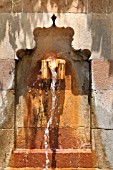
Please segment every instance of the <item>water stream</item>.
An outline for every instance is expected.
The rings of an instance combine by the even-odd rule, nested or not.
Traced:
[[[45,129],[44,138],[45,149],[46,159],[46,164],[44,169],[42,170],[48,170],[49,162],[48,146],[49,138],[49,128],[52,123],[53,117],[55,110],[56,105],[56,101],[55,86],[57,78],[57,74],[55,70],[56,66],[55,68],[56,64],[56,60],[50,60],[49,62],[49,66],[52,76],[51,89],[52,101],[51,112],[49,120],[47,123],[47,125]]]

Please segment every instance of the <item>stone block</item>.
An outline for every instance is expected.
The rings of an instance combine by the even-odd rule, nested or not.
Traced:
[[[6,13],[11,12],[12,6],[12,1],[10,0],[1,0],[0,3],[0,13]]]
[[[57,13],[64,12],[68,12],[79,13],[83,13],[87,11],[87,0],[80,0],[76,1],[78,0],[64,1],[66,0],[60,1],[56,0],[52,1],[52,0],[51,1],[43,0],[39,1],[35,0],[34,1],[26,0],[25,2],[24,0],[23,11],[26,12],[53,12],[51,13],[59,12]]]
[[[92,115],[92,128],[100,128],[109,129],[113,129],[113,107],[112,109],[113,101],[113,91],[111,90],[96,90],[98,91],[93,91],[92,94],[92,111],[91,109]]]
[[[91,148],[90,143],[90,131],[89,129],[81,128],[76,129],[68,127],[66,128],[54,128],[50,130],[50,135],[49,146],[47,147],[52,148],[69,149],[73,148],[74,149],[82,149],[84,150],[89,149]],[[44,143],[44,134],[45,128],[19,128],[17,129],[16,144],[16,148],[21,149],[43,149],[45,148]]]
[[[14,91],[0,91],[0,129],[10,129],[14,128]]]
[[[113,170],[113,169],[106,169],[92,168],[55,168],[55,170]],[[12,168],[9,167],[4,169],[5,170],[42,170],[42,168],[27,168],[29,167],[23,168],[14,168],[10,167]],[[52,170],[52,168],[48,168],[48,170]],[[0,170],[4,170],[2,169],[0,169]]]
[[[112,90],[113,88],[113,61],[107,60],[93,60],[92,63],[92,89],[95,90]]]
[[[106,169],[104,170],[108,169],[113,168],[113,160],[112,162],[113,158],[112,160],[113,156],[113,130],[109,130],[97,129],[93,129],[92,132],[92,148],[96,155],[96,167],[100,168],[101,169]]]
[[[112,12],[112,8],[113,2],[112,0],[103,0],[105,1],[101,0],[89,0],[88,3],[88,12],[97,13],[111,13]]]
[[[16,35],[19,29],[19,20],[18,16],[9,14],[8,13],[6,14],[7,13],[3,14],[1,12],[0,17],[0,59],[14,59],[14,57],[15,49],[17,48],[16,41]]]
[[[0,129],[0,166],[4,169],[6,166],[7,168],[10,160],[12,150],[14,146],[13,147],[14,141],[14,131],[12,130],[6,129],[8,130]]]
[[[0,90],[2,90],[13,89],[14,87],[14,76],[15,62],[14,60],[0,60]]]
[[[15,13],[22,12],[23,12],[23,1],[21,0],[12,0],[12,7],[11,12],[15,12],[13,13],[17,12]]]
[[[18,12],[22,12],[22,0],[1,0],[0,3],[0,13],[5,13]]]
[[[89,14],[87,18],[87,23],[88,31],[90,31],[91,41],[89,41],[91,44],[91,49],[90,49],[92,54],[90,58],[93,59],[112,59],[113,61],[113,57],[111,55],[111,15],[109,14],[110,15],[102,14]],[[82,39],[81,40],[82,42]]]
[[[113,60],[113,14],[112,12],[110,16],[111,20],[110,18],[111,22],[111,55]],[[113,8],[113,5],[112,6]]]
[[[54,116],[59,123],[60,128],[61,127],[68,127],[68,126],[76,128],[81,127],[89,128],[90,124],[90,111],[88,101],[88,97],[84,95],[85,96],[75,96],[70,93],[69,91],[65,93],[65,101],[62,108],[61,109],[60,116],[58,112],[57,111],[57,115],[55,112],[55,116]],[[22,96],[19,98],[19,102],[21,102],[17,105],[16,116],[16,121],[17,119],[16,126],[19,127],[34,127],[35,125],[34,120],[35,122],[35,118],[33,112],[32,99],[29,98],[29,101],[23,97]],[[45,127],[46,118],[48,117],[44,116],[42,118],[42,124],[39,118],[36,123],[37,127]],[[49,110],[51,107],[51,105],[49,105]],[[31,106],[30,104],[31,101]],[[26,104],[27,102],[27,106]],[[59,104],[58,106],[60,106]],[[63,108],[63,112],[62,110]],[[61,94],[61,91],[60,92]],[[61,102],[61,99],[60,100]]]

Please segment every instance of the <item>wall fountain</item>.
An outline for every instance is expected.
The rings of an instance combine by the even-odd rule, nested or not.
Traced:
[[[88,168],[93,167],[93,154],[91,148],[90,135],[90,103],[89,99],[90,93],[90,63],[88,60],[91,54],[89,50],[76,50],[71,47],[74,33],[73,29],[69,27],[65,28],[64,27],[60,28],[55,25],[55,15],[52,16],[53,24],[50,28],[35,28],[34,33],[34,38],[36,42],[36,45],[34,49],[18,50],[17,55],[18,59],[17,63],[16,86],[15,93],[16,91],[16,106],[15,110],[16,114],[15,119],[15,145],[10,164],[11,167],[40,167],[47,170],[49,167],[56,168],[71,168],[84,167]],[[85,164],[88,160],[89,164]]]

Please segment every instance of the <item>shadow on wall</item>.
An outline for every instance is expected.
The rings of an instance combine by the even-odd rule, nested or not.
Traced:
[[[84,12],[85,8],[87,5],[87,3],[83,0],[78,0],[80,1],[74,0],[61,0],[63,1],[59,0],[25,0],[27,1],[21,0],[9,0],[1,2],[0,3],[0,12],[6,12],[4,13],[11,12],[47,12],[45,13],[50,12],[54,12],[52,11],[60,13],[61,12],[69,12],[71,10],[72,13],[72,10],[82,12]]]
[[[4,40],[7,34],[9,38],[5,41],[9,41],[10,44],[13,50],[15,51],[18,47],[17,43],[19,42],[22,47],[22,48],[26,48],[28,39],[29,36],[33,37],[33,36],[32,32],[36,25],[38,26],[38,23],[42,24],[42,28],[43,26],[44,17],[42,13],[37,15],[36,13],[32,14],[32,13],[30,15],[26,13],[19,15],[21,14],[14,14],[10,13],[12,14],[2,14],[0,17],[0,45]],[[106,59],[110,58],[111,54],[111,23],[109,15],[99,14],[88,14],[87,17],[87,25],[88,29],[91,33],[91,41],[92,39],[91,48],[92,53],[93,51],[93,56],[94,58],[99,57],[99,59]],[[56,12],[60,13],[61,12],[69,12],[72,6],[77,12],[77,10],[83,12],[84,10],[87,11],[87,3],[85,6],[83,0],[79,0],[76,4],[75,2],[74,4],[75,0],[50,0],[50,11],[47,8],[49,0],[35,0],[33,1],[29,0],[23,1],[25,0],[20,0],[21,10],[22,12],[35,12],[33,11],[40,12],[44,12],[49,13],[47,12],[53,12],[52,9],[56,9]],[[109,75],[110,77],[113,73],[112,68],[113,67],[110,62]],[[22,37],[24,38],[19,41],[17,38],[21,36],[21,34],[25,36]],[[49,14],[47,14],[47,21],[50,22],[49,19]],[[33,41],[31,42],[30,40],[30,45],[32,46]],[[14,9],[15,11],[16,4],[14,4]]]
[[[28,5],[27,7],[24,1],[23,4],[23,12],[34,12],[35,10],[39,12],[45,12],[49,14],[44,15],[43,13],[36,14],[38,13],[30,13],[13,14],[11,13],[7,15],[8,14],[1,14],[0,19],[0,44],[3,44],[4,41],[8,41],[11,46],[11,48],[15,51],[19,48],[30,48],[35,46],[33,39],[33,32],[34,28],[39,25],[42,27],[47,25],[47,27],[51,25],[52,25],[52,21],[50,21],[50,15],[48,12],[53,12],[55,8],[57,13],[58,11],[59,13],[59,18],[61,12],[69,12],[73,7],[75,12],[75,13],[81,11],[81,12],[86,11],[87,11],[87,3],[85,4],[83,0],[80,0],[76,2],[75,0],[61,0],[63,1],[55,0],[50,0],[50,2],[47,0],[37,0],[33,1],[27,0],[28,1]],[[111,50],[111,19],[110,15],[96,13],[94,14],[87,14],[83,16],[85,18],[86,16],[87,20],[86,25],[87,29],[85,29],[87,31],[83,36],[88,33],[87,32],[90,32],[91,38],[88,43],[91,44],[90,46],[92,54],[92,58],[95,59],[112,59]],[[83,31],[85,26],[83,24],[80,31],[84,32]],[[110,72],[109,74],[111,77],[112,73],[112,69],[110,65]],[[81,15],[77,15],[78,19]],[[49,5],[47,4],[50,3]]]
[[[88,30],[91,31],[91,36],[92,40],[91,47],[91,52],[93,52],[93,56],[91,56],[95,59],[110,59],[111,57],[111,31],[110,16],[105,14],[90,14],[92,15],[88,15],[87,20],[87,22]]]
[[[2,14],[0,18],[0,43],[3,41],[7,33],[9,37],[9,42],[11,45],[12,49],[17,50],[17,44],[16,40],[20,33],[20,32],[24,34],[23,39],[20,43],[22,47],[22,48],[26,48],[26,44],[28,37],[28,35],[32,37],[32,32],[35,27],[38,26],[38,21],[41,25],[42,23],[42,28],[45,20],[45,18],[43,18],[43,14],[38,14],[38,16],[32,13],[30,15],[26,13],[21,13],[21,15],[12,13],[8,15],[6,14]],[[80,0],[76,2],[75,0],[61,0],[63,1],[57,0],[33,0],[35,1],[28,0],[24,2],[23,0],[17,1],[12,0],[12,4],[11,2],[6,4],[6,2],[5,2],[0,5],[0,9],[3,8],[2,10],[6,8],[8,10],[7,8],[10,6],[12,7],[13,5],[15,8],[22,9],[18,12],[41,12],[49,13],[47,12],[58,12],[60,16],[61,11],[62,12],[70,12],[68,11],[72,9],[70,8],[74,8],[75,11],[79,11],[83,12],[84,11],[86,6],[85,5],[84,0]],[[49,19],[49,15],[50,14],[46,15],[48,22],[50,22]],[[30,45],[32,45],[33,42],[32,41]],[[34,26],[33,28],[31,27]]]
[[[20,36],[19,35],[23,33],[24,37],[23,35],[23,39],[24,40],[20,41],[21,46],[24,48],[26,47],[27,37],[29,35],[33,36],[32,35],[31,20],[33,19],[34,26],[35,24],[36,26],[37,18],[32,18],[32,16],[30,17],[26,14],[22,15],[22,16],[18,14],[14,15],[12,14],[6,15],[8,14],[5,14],[1,16],[0,21],[1,19],[0,26],[0,42],[1,44],[3,40],[4,40],[7,35],[8,37],[7,42],[8,40],[13,50],[16,50],[18,48],[17,45],[16,39]],[[42,17],[41,19],[39,14],[38,20],[42,21]]]
[[[105,13],[101,14],[95,14],[97,13],[89,15],[88,14],[87,21],[88,31],[92,32],[91,33],[91,49],[90,49],[92,53],[92,59],[103,60],[108,60],[109,64],[109,71],[108,76],[111,77],[113,76],[113,65],[111,61],[109,60],[113,60],[112,53],[112,26],[111,15],[106,15]]]
[[[71,10],[69,9],[75,8],[75,10],[80,10],[82,13],[84,10],[84,0],[74,1],[76,0],[61,0],[63,1],[59,0],[38,0],[32,1],[28,0],[29,4],[30,5],[25,6],[27,5],[25,3],[23,7],[23,12],[27,10],[27,11],[32,12],[36,11],[41,12],[53,12],[53,10],[58,13],[63,12],[67,12]]]

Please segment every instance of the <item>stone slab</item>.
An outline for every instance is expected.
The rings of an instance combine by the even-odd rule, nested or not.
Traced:
[[[4,130],[6,129],[0,129],[0,165],[3,169],[8,166],[12,150],[14,146],[14,130],[8,130],[10,129]]]
[[[111,54],[111,22],[112,22],[111,18],[111,14],[105,15],[107,14],[88,14],[87,21],[87,31],[86,29],[87,33],[89,30],[91,35],[91,41],[89,37],[88,38],[88,43],[89,41],[91,45],[91,49],[90,49],[92,54],[90,58],[93,59],[99,59],[97,60],[105,59],[109,59],[113,60],[113,58]],[[84,36],[85,35],[81,36],[84,37]],[[84,31],[85,33],[85,28]]]
[[[109,168],[105,169],[93,168],[55,168],[55,170],[113,170],[113,169]],[[8,168],[3,169],[5,170],[42,170],[42,168],[15,168],[8,167]],[[48,168],[48,170],[53,170],[50,168]],[[2,169],[0,169],[0,170],[4,170]]]
[[[49,132],[50,135],[48,145],[49,148],[69,149],[73,148],[74,149],[82,149],[84,150],[89,149],[91,148],[90,143],[90,133],[87,128],[87,130],[83,128],[73,129],[75,128],[66,127],[68,128],[51,128],[51,130]],[[45,148],[44,143],[44,138],[45,128],[19,128],[15,131],[17,132],[16,137],[16,148],[21,149],[43,149]]]
[[[13,60],[1,60],[0,58],[0,90],[3,90],[14,89],[14,79],[15,65],[15,61]]]
[[[87,11],[87,0],[82,0],[76,1],[78,0],[64,1],[56,1],[58,0],[51,1],[47,1],[43,0],[39,1],[36,0],[32,1],[28,0],[24,1],[20,0],[1,0],[0,5],[0,12],[2,13],[19,12],[23,12],[27,13],[32,12],[30,13],[39,12],[54,12],[52,13],[59,12],[57,13],[64,12],[68,12],[79,13],[83,13]]]
[[[113,9],[112,5],[113,7],[113,1],[111,0],[103,0],[105,1],[101,0],[89,0],[88,3],[88,12],[97,13],[111,13]]]
[[[91,109],[92,117],[92,128],[98,128],[109,129],[113,129],[113,107],[112,109],[113,103],[113,91],[111,90],[95,90],[97,91],[92,91],[92,111]]]
[[[92,89],[95,90],[112,90],[113,88],[113,61],[107,60],[93,60],[92,63]]]
[[[0,13],[5,13],[18,12],[22,12],[22,8],[23,4],[22,6],[22,0],[1,0],[0,3]]]
[[[13,129],[14,127],[14,91],[0,91],[0,129]]]
[[[0,59],[14,59],[14,53],[16,45],[15,40],[16,40],[16,36],[15,34],[17,25],[13,25],[15,18],[12,14],[0,14]]]
[[[89,168],[94,166],[93,162],[94,160],[94,155],[91,151],[91,150],[84,151],[80,150],[77,151],[73,149],[68,150],[58,149],[58,150],[56,149],[55,157],[54,159],[53,154],[51,150],[48,150],[49,158],[50,161],[49,164],[50,167],[53,166],[60,168],[75,168],[79,166],[84,167],[85,167]],[[35,149],[37,150],[15,150],[12,156],[11,167],[20,167],[18,168],[25,167],[44,167],[45,165],[45,150]],[[87,165],[84,165],[84,161],[87,161]],[[38,159],[39,158],[41,159]]]
[[[111,55],[113,59],[113,14],[112,12],[110,16],[111,26]],[[112,3],[113,3],[113,2],[112,1]],[[113,5],[112,6],[113,8]]]
[[[0,3],[0,13],[6,13],[11,12],[12,6],[12,4],[10,0],[1,0]]]
[[[96,154],[96,167],[100,168],[101,169],[109,169],[111,168],[112,170],[113,166],[113,158],[112,160],[113,156],[113,130],[109,130],[97,129],[93,129],[92,132],[92,148]]]
[[[76,128],[79,127],[89,128],[90,124],[90,114],[88,101],[88,97],[86,96],[75,96],[68,92],[66,98],[65,96],[64,110],[60,114],[60,118],[58,117],[59,115],[59,114],[55,115],[56,120],[58,119],[59,123],[59,127],[66,127],[68,126]],[[28,103],[28,107],[26,104],[27,100],[23,97],[22,97],[19,99],[20,103],[21,104],[17,105],[16,116],[16,121],[17,119],[16,126],[17,127],[34,127],[35,125],[34,121],[35,119],[33,112],[33,107],[32,105],[30,109],[30,103]],[[45,122],[48,121],[44,119],[48,118],[43,116],[42,125],[39,118],[36,125],[38,127],[45,127]],[[29,111],[28,113],[28,109],[29,107]],[[70,97],[71,94],[71,99]],[[30,117],[28,116],[31,115]],[[71,107],[71,111],[70,109]]]

